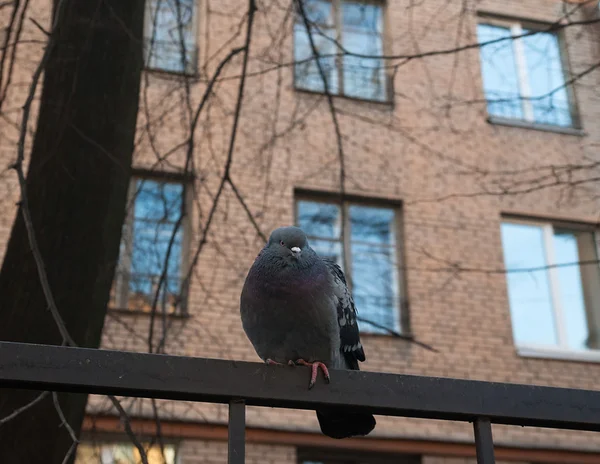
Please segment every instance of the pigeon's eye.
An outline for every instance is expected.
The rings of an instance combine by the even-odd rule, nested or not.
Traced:
[[[280,240],[280,245],[283,246],[285,246],[285,244],[283,240],[281,242]]]

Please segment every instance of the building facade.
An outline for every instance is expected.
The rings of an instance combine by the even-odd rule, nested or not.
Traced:
[[[600,20],[597,2],[564,2],[552,0],[381,1],[313,0],[301,3],[257,0],[242,103],[234,148],[230,149],[245,50],[229,53],[245,43],[249,5],[242,0],[147,0],[146,53],[131,190],[118,267],[104,330],[102,348],[253,361],[259,360],[241,328],[238,297],[247,271],[269,232],[280,225],[301,225],[315,250],[344,266],[360,315],[361,336],[367,357],[363,370],[591,389],[597,389],[600,381],[600,274],[598,263],[598,192]],[[335,441],[321,435],[313,412],[248,407],[248,463],[393,463],[460,464],[474,462],[472,427],[466,423],[383,417],[369,438]],[[145,439],[153,463],[226,463],[227,409],[222,405],[123,399],[136,431]],[[600,463],[600,437],[593,433],[494,425],[498,461],[518,463]],[[79,448],[78,463],[136,462],[136,453],[110,403],[104,397],[90,397],[84,442]],[[41,32],[32,24],[24,25],[14,81],[6,103],[0,152],[6,166],[14,158],[19,108],[40,52]],[[0,241],[8,238],[18,196],[17,182],[9,171],[1,176],[3,214]],[[48,24],[49,2],[37,0],[31,14],[42,24]],[[405,334],[434,347],[435,352],[403,339]],[[158,441],[156,415],[162,424]]]

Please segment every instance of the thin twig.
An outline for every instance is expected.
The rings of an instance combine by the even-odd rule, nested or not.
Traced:
[[[235,111],[227,157],[222,178],[212,203],[203,231],[201,239],[192,261],[189,272],[184,280],[186,283],[191,277],[191,272],[198,260],[201,252],[207,240],[209,230],[220,200],[225,184],[230,180],[230,171],[232,163],[237,131],[241,110],[244,92],[252,33],[252,28],[256,7],[255,0],[249,0],[248,23],[244,48],[244,56],[242,66],[242,70]]]
[[[455,47],[444,49],[433,50],[411,54],[385,55],[376,55],[364,54],[350,51],[335,39],[322,32],[316,24],[312,23],[318,35],[324,38],[323,39],[333,43],[342,52],[320,55],[323,57],[350,56],[364,59],[381,60],[411,60],[436,56],[447,55],[461,52],[473,49],[477,49],[504,42],[536,35],[546,33],[556,32],[569,27],[590,25],[600,23],[600,18],[589,19],[577,21],[562,22],[566,18],[562,17],[544,29],[533,29],[518,35],[510,36],[506,36],[482,42],[476,42]],[[295,0],[298,2],[302,0]]]
[[[118,411],[125,428],[125,431],[129,438],[137,449],[140,454],[141,459],[143,464],[148,464],[148,460],[147,455],[142,445],[135,434],[131,426],[130,420],[128,415],[117,398],[112,395],[108,395],[108,397],[114,406]]]
[[[44,28],[35,18],[31,17],[30,16],[30,21],[44,34],[48,37],[50,37],[51,33]]]
[[[168,292],[168,284],[166,281],[169,268],[169,263],[174,243],[177,236],[177,233],[181,226],[186,215],[182,210],[175,224],[169,240],[164,260],[164,263],[155,294],[154,293],[151,309],[151,314],[149,331],[147,340],[149,353],[153,353],[153,344],[155,320],[157,309],[162,287],[165,286],[165,296]],[[162,338],[166,338],[166,332],[164,332]],[[167,308],[163,308],[163,312],[164,314]]]
[[[151,398],[151,402],[156,428],[156,434],[161,452],[162,458],[166,463],[165,452],[165,446],[162,434],[162,427],[161,420],[158,413],[157,403],[155,398]]]
[[[341,227],[340,228],[340,240],[343,245],[345,241],[346,210],[344,204],[345,196],[345,180],[346,176],[345,169],[345,161],[342,136],[336,109],[330,89],[328,80],[320,60],[320,55],[313,38],[310,24],[304,8],[303,0],[296,0],[298,10],[301,15],[309,41],[312,53],[314,57],[323,84],[324,92],[326,96],[336,137],[339,166],[340,212]],[[348,259],[345,252],[341,252],[343,267],[347,274],[350,287],[352,287],[352,282],[351,273],[348,272]]]
[[[15,3],[15,0],[12,0],[8,1],[0,2],[0,10]]]
[[[41,75],[47,63],[56,42],[54,33],[49,39],[45,51],[33,75],[26,101],[23,107],[23,112],[18,143],[17,160],[12,167],[17,172],[21,193],[21,211],[26,228],[31,250],[35,260],[40,282],[45,298],[54,320],[63,339],[68,345],[77,346],[68,332],[56,304],[49,284],[45,267],[37,241],[29,207],[26,182],[23,167],[28,121],[37,86]],[[53,33],[62,16],[65,0],[60,0],[57,5],[52,29]]]
[[[66,464],[69,462],[72,455],[75,451],[76,448],[78,444],[77,442],[73,441],[69,449],[65,455],[63,459],[62,464]]]
[[[15,410],[10,414],[4,418],[0,419],[0,426],[1,426],[8,422],[37,404],[43,400],[49,393],[48,391],[44,391],[31,401],[23,406]]]
[[[218,77],[229,61],[239,53],[245,50],[244,46],[231,50],[227,56],[220,62],[215,71],[192,118],[186,156],[186,161],[185,172],[187,172],[191,165],[191,161],[194,151],[194,144],[195,132],[200,115],[212,92],[213,87]],[[181,226],[185,215],[185,211],[180,214],[175,226],[168,245],[162,272],[159,278],[156,293],[153,299],[151,312],[149,333],[147,339],[149,352],[153,351],[154,328],[155,324],[157,306],[160,290],[165,283],[168,267],[168,261],[170,256],[176,233]],[[157,350],[165,344],[166,334],[164,332],[157,346]],[[181,285],[182,290],[188,284],[185,278]]]
[[[52,396],[54,405],[59,417],[61,421],[61,426],[65,426],[71,438],[74,443],[79,443],[78,439],[75,432],[67,421],[65,417],[59,402],[57,393],[52,391]]]
[[[5,30],[5,35],[2,54],[0,58],[0,110],[1,110],[7,94],[12,78],[16,53],[16,46],[19,41],[22,29],[23,20],[28,4],[28,0],[26,2],[23,8],[17,27],[14,40],[14,45],[9,66],[8,65],[6,84],[2,86],[3,82],[5,63],[9,52],[8,49],[8,45],[10,42],[12,32],[16,22],[16,18],[20,4],[20,0],[16,0],[13,4],[14,5],[9,23]]]
[[[243,197],[230,177],[228,179],[229,184],[241,205],[246,213],[248,218],[259,236],[264,242],[267,242],[267,238],[260,228]]]
[[[439,351],[430,345],[415,339],[414,336],[410,335],[403,334],[371,320],[361,317],[356,316],[358,321],[367,323],[379,329],[383,330],[390,335],[396,338],[402,339],[422,347],[430,351],[438,353]]]
[[[334,53],[325,53],[318,55],[322,58],[342,58],[345,56],[349,56],[377,61],[382,60],[390,61],[397,60],[401,62],[384,66],[384,68],[390,68],[394,69],[415,60],[430,57],[448,55],[474,49],[477,49],[503,42],[549,32],[555,32],[576,26],[586,26],[600,23],[600,18],[590,19],[591,20],[573,21],[563,24],[559,22],[554,23],[545,29],[533,30],[527,32],[520,35],[504,37],[483,42],[476,42],[458,47],[443,49],[432,50],[410,54],[394,55],[371,55],[352,52],[344,49],[341,45],[337,45],[341,51]],[[287,61],[282,63],[275,63],[270,67],[256,71],[247,74],[247,77],[254,77],[266,74],[276,70],[308,63],[316,60],[316,56],[310,56],[300,60]],[[316,32],[324,38],[337,44],[334,39],[322,33],[319,33],[318,27],[315,27]],[[238,79],[239,75],[221,77],[220,81],[224,81]]]

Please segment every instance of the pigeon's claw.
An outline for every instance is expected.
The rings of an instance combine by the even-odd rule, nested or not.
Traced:
[[[326,383],[330,383],[330,377],[327,366],[324,363],[317,361],[311,363],[306,361],[302,359],[298,359],[294,364],[299,365],[307,366],[311,367],[311,377],[309,385],[309,390],[315,385],[318,372],[319,369],[321,369],[323,373]]]
[[[284,365],[281,363],[276,362],[269,358],[267,359],[265,360],[267,361],[265,361],[267,365]]]

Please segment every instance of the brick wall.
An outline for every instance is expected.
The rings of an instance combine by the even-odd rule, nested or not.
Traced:
[[[600,137],[600,96],[597,91],[598,73],[589,73],[576,84],[577,101],[585,135],[569,135],[488,124],[486,120],[477,49],[409,61],[397,69],[393,106],[336,98],[346,165],[346,191],[354,195],[402,201],[404,275],[413,335],[440,350],[436,354],[389,336],[362,335],[367,355],[366,370],[596,389],[600,379],[599,364],[522,358],[514,350],[504,274],[466,271],[458,275],[428,270],[456,263],[467,269],[501,269],[500,214],[507,211],[583,220],[597,217],[596,184],[570,189],[548,189],[520,195],[483,195],[499,178],[494,171],[579,162],[594,156]],[[293,90],[292,68],[286,65],[267,72],[273,61],[289,62],[293,55],[287,11],[275,2],[259,2],[248,79],[231,176],[263,232],[293,222],[294,188],[335,193],[339,189],[338,154],[328,106],[323,96]],[[188,319],[169,319],[167,353],[259,361],[241,329],[238,310],[239,293],[247,270],[262,244],[231,189],[226,187],[191,282]],[[412,54],[476,41],[477,11],[550,22],[559,18],[561,2],[546,0],[487,0],[468,3],[468,11],[461,15],[461,2],[427,1],[411,8],[408,0],[388,1],[386,26],[391,54]],[[156,153],[166,153],[186,140],[186,95],[181,78],[150,72],[139,118],[140,133],[135,155],[135,166],[172,171],[182,167],[186,150],[177,148],[166,162],[157,162]],[[221,175],[229,138],[238,80],[229,78],[216,84],[216,98],[211,99],[199,121],[194,155],[197,195],[191,212],[192,254],[196,248]],[[216,3],[199,0],[198,40],[202,70],[198,79],[191,79],[190,105],[195,108],[218,62],[229,51],[219,49],[234,32],[245,11],[245,1],[228,0]],[[6,119],[0,123],[0,155],[4,168],[14,159],[19,113],[32,69],[40,55],[40,45],[21,44],[14,81],[5,106]],[[600,437],[588,433],[494,426],[496,442],[521,446],[600,450]],[[382,436],[472,441],[470,424],[381,417],[375,434]],[[146,350],[149,316],[108,312],[102,346],[130,350]],[[599,59],[598,25],[566,28],[565,35],[571,69],[575,74]],[[313,431],[318,427],[312,412],[249,408],[248,421],[251,426]],[[227,415],[222,406],[161,402],[161,416],[189,420],[225,422]],[[0,242],[6,242],[18,197],[14,174],[7,170],[0,176]],[[293,451],[285,447],[249,447],[251,457],[264,453],[293,461]],[[47,25],[47,4],[38,0],[30,15]],[[240,55],[224,70],[224,77],[238,76],[241,62]],[[184,444],[185,462],[223,462],[195,460],[195,445]],[[151,415],[149,403],[139,399],[131,409],[141,415]],[[31,23],[25,23],[23,38],[44,38]],[[90,412],[110,409],[100,397],[90,400]],[[221,456],[224,444],[204,443],[210,455]],[[145,128],[147,113],[151,122],[153,149]],[[576,13],[572,19],[583,20],[592,14],[586,10]],[[449,101],[470,103],[447,106]],[[282,38],[276,31],[289,30]],[[232,42],[241,45],[241,35]]]

